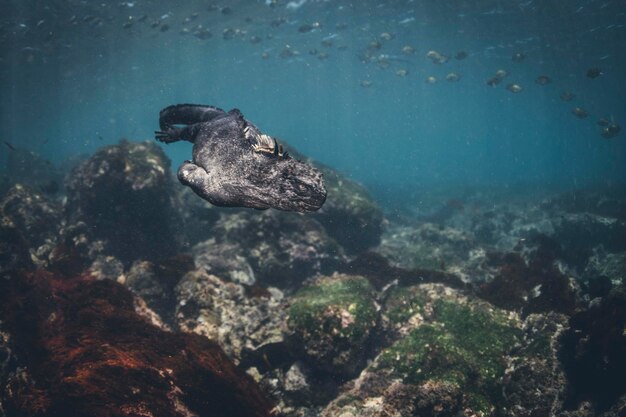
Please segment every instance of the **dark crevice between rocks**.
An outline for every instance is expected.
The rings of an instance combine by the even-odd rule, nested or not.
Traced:
[[[467,284],[462,281],[461,278],[453,274],[439,271],[424,269],[406,269],[392,266],[387,258],[375,252],[367,252],[360,255],[352,261],[344,265],[340,268],[340,272],[356,275],[360,275],[368,279],[373,286],[378,290],[397,279],[399,286],[405,286],[416,285],[424,283],[441,283],[454,288],[463,289],[468,288]]]
[[[570,315],[580,308],[580,301],[573,286],[568,277],[561,273],[555,263],[561,252],[557,242],[545,236],[541,235],[535,238],[536,247],[528,256],[527,261],[521,253],[514,252],[506,253],[493,252],[488,254],[488,263],[498,271],[493,280],[476,286],[477,295],[499,307],[510,310],[520,310],[524,317],[532,313],[555,311],[565,314]]]
[[[175,329],[177,328],[175,315],[176,309],[176,302],[175,287],[186,273],[195,269],[193,258],[190,254],[179,253],[179,254],[163,259],[152,262],[148,261],[139,261],[133,264],[133,265],[126,275],[126,280],[125,285],[142,298],[150,308],[154,310],[169,327]]]
[[[560,359],[564,366],[568,381],[564,405],[566,409],[576,409],[582,401],[591,401],[599,413],[607,411],[620,396],[626,395],[626,289],[622,288],[613,291],[605,298],[591,305],[589,309],[573,315],[570,319],[570,328],[561,335]]]
[[[20,371],[12,374],[0,392],[0,397],[7,416],[41,415],[50,416],[104,416],[137,415],[173,416],[196,414],[200,416],[268,416],[271,406],[251,378],[236,369],[217,344],[195,334],[181,334],[166,332],[150,324],[135,312],[133,295],[128,289],[111,280],[94,280],[85,275],[69,276],[41,271],[15,273],[8,279],[0,280],[0,318],[3,330],[10,334],[11,350],[16,353]]]

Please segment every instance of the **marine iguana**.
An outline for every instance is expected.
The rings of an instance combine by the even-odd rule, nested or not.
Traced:
[[[216,206],[245,207],[260,209],[274,208],[287,211],[305,212],[318,210],[326,200],[326,192],[322,174],[310,165],[292,158],[274,138],[264,134],[237,109],[226,112],[219,108],[206,105],[180,104],[167,107],[161,111],[159,119],[160,131],[155,132],[155,139],[167,144],[181,140],[193,142],[192,160],[184,162],[178,169],[178,178],[181,183],[188,186],[199,196]]]

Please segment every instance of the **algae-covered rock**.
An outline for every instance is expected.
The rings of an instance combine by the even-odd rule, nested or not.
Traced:
[[[337,171],[316,162],[315,166],[323,172],[327,190],[327,199],[323,207],[313,215],[327,230],[330,235],[342,245],[349,254],[357,254],[378,245],[383,231],[383,214],[381,209],[372,198],[364,187],[354,181],[342,176]]]
[[[491,409],[499,400],[498,382],[506,368],[505,354],[519,340],[519,330],[514,322],[506,315],[480,303],[463,305],[445,301],[436,301],[433,306],[434,321],[419,325],[387,349],[377,358],[375,368],[389,373],[407,383],[420,385],[426,382],[446,382],[455,386],[464,393],[464,404],[475,411],[489,414]]]
[[[378,355],[353,384],[353,388],[347,390],[328,406],[323,416],[339,416],[346,412],[356,415],[398,415],[451,416],[461,412],[465,415],[490,415],[495,408],[503,403],[501,383],[507,364],[507,354],[521,339],[521,323],[517,315],[499,310],[487,303],[466,297],[457,291],[438,284],[424,284],[417,286],[392,290],[385,304],[382,320],[387,338],[393,342]]]
[[[374,299],[373,288],[364,277],[336,274],[329,277],[321,277],[299,291],[291,298],[287,321],[289,329],[291,342],[298,350],[302,350],[314,367],[328,374],[353,375],[362,367],[368,351],[368,342],[377,322],[377,306]]]
[[[75,168],[66,180],[67,198],[66,210],[70,224],[85,223],[88,227],[85,237],[90,241],[100,240],[103,244],[102,254],[115,256],[127,265],[138,259],[158,259],[173,255],[179,247],[178,232],[181,223],[175,203],[172,178],[169,159],[157,145],[150,142],[133,143],[123,140],[119,144],[102,148]]]
[[[558,358],[559,337],[568,325],[566,316],[551,312],[546,314],[530,314],[523,323],[523,336],[520,347],[512,352],[503,380],[502,389],[505,400],[503,411],[505,415],[513,417],[528,417],[553,415],[562,408],[566,381],[564,370]]]

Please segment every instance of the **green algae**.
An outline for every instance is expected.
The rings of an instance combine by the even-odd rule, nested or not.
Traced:
[[[386,303],[386,315],[392,323],[399,324],[405,323],[408,320],[414,315],[423,312],[423,307],[427,300],[426,296],[419,290],[419,287],[400,287],[392,290],[392,291]]]
[[[380,370],[387,369],[393,376],[401,378],[405,383],[420,384],[429,380],[447,382],[454,384],[465,393],[465,402],[476,411],[489,414],[493,407],[500,399],[499,380],[504,373],[506,366],[504,357],[521,338],[521,330],[503,313],[481,304],[473,306],[438,300],[434,304],[435,322],[420,325],[380,354],[376,367]],[[402,314],[394,313],[391,317],[402,318]]]
[[[308,337],[324,336],[333,335],[353,339],[357,341],[367,336],[376,322],[376,309],[373,300],[373,287],[365,278],[358,276],[336,275],[317,280],[314,284],[303,288],[294,295],[288,313],[288,323],[290,328]],[[343,313],[343,323],[340,317]]]

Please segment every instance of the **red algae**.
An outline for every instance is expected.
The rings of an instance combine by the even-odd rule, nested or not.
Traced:
[[[7,416],[193,416],[268,416],[271,406],[252,379],[234,366],[218,345],[199,335],[167,332],[149,323],[135,312],[132,292],[119,284],[109,280],[96,281],[87,276],[66,277],[59,273],[38,271],[20,273],[0,282],[0,319],[4,331],[9,332],[20,371],[14,373],[0,393]]]

